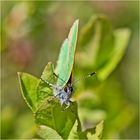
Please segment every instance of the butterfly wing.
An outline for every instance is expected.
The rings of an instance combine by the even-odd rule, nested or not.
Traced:
[[[68,81],[67,84],[71,84],[73,80],[73,74],[72,72]]]
[[[72,72],[74,60],[75,50],[76,50],[76,46],[78,31],[78,26],[79,20],[76,20],[73,25],[71,29],[70,28],[70,32],[67,39],[65,39],[65,40],[60,51],[60,54],[58,59],[57,64],[55,71],[56,73],[61,79],[58,78],[57,83],[59,86],[64,87],[69,80]],[[62,78],[65,82],[65,83],[61,80]]]

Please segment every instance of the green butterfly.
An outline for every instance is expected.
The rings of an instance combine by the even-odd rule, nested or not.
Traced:
[[[74,83],[80,80],[77,80],[73,82],[72,81],[73,74],[72,73],[74,61],[74,59],[76,47],[78,32],[78,28],[79,20],[76,20],[73,25],[68,36],[65,40],[60,51],[60,53],[57,64],[54,75],[57,77],[57,81],[56,85],[51,84],[51,83],[46,80],[42,79],[45,82],[51,87],[52,87],[54,95],[60,101],[61,105],[65,104],[67,109],[69,107],[71,102],[70,99],[72,95],[73,91],[73,83]],[[96,73],[94,72],[82,78],[85,78],[91,76]]]

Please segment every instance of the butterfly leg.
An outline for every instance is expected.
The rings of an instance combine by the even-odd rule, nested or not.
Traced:
[[[43,79],[44,78],[40,78],[42,81],[48,85],[53,88],[56,88],[56,86],[52,84],[48,81]]]
[[[71,103],[70,99],[69,101],[65,102],[66,108],[64,109],[65,111],[68,107],[69,109],[69,107]]]

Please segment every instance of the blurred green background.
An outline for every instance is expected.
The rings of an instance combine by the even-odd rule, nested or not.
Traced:
[[[72,24],[75,19],[79,18],[80,22],[80,29],[86,24],[92,15],[97,14],[105,14],[111,22],[114,29],[125,27],[131,29],[131,35],[128,47],[122,60],[117,67],[106,80],[99,84],[94,90],[95,94],[90,94],[90,91],[87,90],[93,79],[86,80],[86,84],[78,84],[77,87],[76,97],[79,104],[79,113],[80,117],[83,121],[83,127],[86,128],[94,124],[103,119],[105,120],[105,124],[103,134],[103,138],[122,139],[138,139],[139,133],[139,126],[138,107],[139,101],[138,84],[139,68],[138,70],[139,42],[139,5],[138,1],[114,1],[116,2],[105,1],[71,2],[31,1],[1,1],[1,20],[2,18],[1,27],[1,56],[2,60],[1,67],[1,98],[2,96],[1,105],[1,125],[2,129],[1,138],[5,139],[16,138],[36,138],[34,119],[32,113],[25,103],[20,92],[17,74],[18,71],[24,71],[39,77],[45,66],[51,60],[56,66],[56,62],[62,42],[66,37]],[[77,67],[78,62],[75,62],[74,71],[75,69],[75,77],[80,77],[84,73],[78,75],[78,71],[82,71]],[[82,96],[78,97],[78,87],[81,94]],[[86,70],[84,74],[88,74]]]

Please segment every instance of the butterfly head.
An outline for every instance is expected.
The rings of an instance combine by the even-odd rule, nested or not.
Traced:
[[[73,91],[73,87],[71,83],[69,83],[64,87],[64,91],[69,94],[71,94]]]

